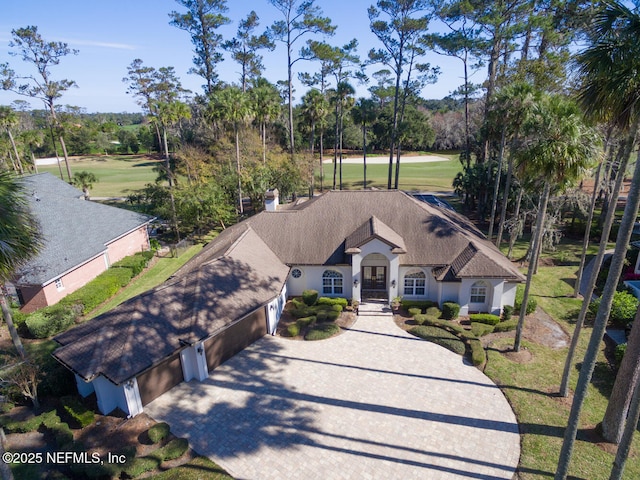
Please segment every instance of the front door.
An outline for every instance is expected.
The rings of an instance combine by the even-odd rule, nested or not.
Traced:
[[[364,266],[362,269],[362,286],[363,290],[367,290],[386,291],[386,266]]]

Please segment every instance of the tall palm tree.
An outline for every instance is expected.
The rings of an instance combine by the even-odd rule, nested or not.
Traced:
[[[536,105],[532,116],[525,124],[523,129],[527,137],[522,148],[518,152],[521,161],[527,163],[529,174],[537,178],[541,184],[542,192],[539,203],[535,231],[531,245],[531,254],[514,346],[515,352],[519,351],[531,284],[544,231],[544,221],[549,197],[553,189],[561,189],[579,177],[585,170],[591,158],[595,156],[597,137],[592,129],[586,127],[575,104],[560,96],[546,96]]]
[[[264,78],[258,78],[253,82],[253,86],[249,91],[250,96],[255,119],[259,124],[261,134],[263,155],[263,164],[266,163],[266,132],[267,124],[278,116],[281,110],[281,104],[282,100],[278,91],[277,87]]]
[[[240,139],[239,134],[241,127],[249,123],[254,114],[249,100],[249,96],[236,86],[230,86],[217,91],[212,95],[210,107],[211,116],[233,129],[236,159],[236,165],[238,180],[238,192],[239,214],[243,213],[241,174]]]
[[[363,189],[367,189],[367,127],[374,123],[377,118],[377,103],[371,99],[359,98],[352,111],[352,116],[355,123],[361,126],[363,138]]]
[[[17,178],[8,172],[0,172],[0,284],[8,282],[16,269],[21,266],[37,253],[41,245],[42,240],[37,224],[28,209],[25,191]],[[26,355],[12,320],[11,312],[4,294],[0,292],[0,306],[14,345],[20,356],[24,359]]]
[[[311,89],[302,99],[302,114],[309,122],[311,127],[310,144],[310,151],[312,159],[314,154],[315,136],[315,132],[318,125],[322,128],[324,122],[329,112],[329,106],[325,96],[318,89]],[[324,178],[323,169],[323,161],[322,154],[321,152],[320,161],[320,170],[321,192],[323,189]]]
[[[18,168],[19,172],[16,173],[23,173],[22,163],[12,133],[11,128],[15,126],[19,123],[19,119],[17,114],[11,107],[7,106],[0,106],[0,127],[4,128],[7,133],[14,153],[16,158],[16,164]]]
[[[640,44],[636,41],[640,36],[640,13],[637,8],[631,10],[619,1],[612,1],[605,4],[604,8],[595,14],[590,33],[590,46],[578,56],[577,61],[582,82],[579,98],[588,114],[605,121],[614,121],[630,135],[635,135],[638,127],[638,110],[636,106],[640,98],[640,91],[637,87],[638,73],[640,66]],[[595,366],[597,355],[599,351],[624,258],[640,202],[640,158],[636,166],[617,240],[616,247],[588,346],[581,367],[557,468],[556,479],[566,479],[577,432],[580,414]]]
[[[335,190],[336,182],[336,163],[339,149],[339,189],[342,190],[343,186],[342,178],[343,142],[344,118],[344,114],[353,106],[354,102],[353,95],[355,94],[355,90],[352,85],[345,81],[342,81],[337,84],[334,94],[336,121],[334,153],[334,174],[333,187]]]

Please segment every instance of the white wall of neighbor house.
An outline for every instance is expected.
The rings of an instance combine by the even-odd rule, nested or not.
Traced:
[[[143,411],[137,382],[135,378],[130,381],[120,385],[116,385],[102,375],[100,375],[91,382],[96,393],[98,407],[101,412],[106,415],[112,412],[115,408],[119,408],[128,415],[135,416]]]
[[[267,308],[267,332],[271,334],[271,335],[275,335],[276,331],[280,318],[285,306],[287,298],[287,285],[285,284],[279,296],[274,299],[268,303]]]
[[[189,347],[183,349],[180,353],[184,381],[189,381],[195,378],[200,381],[205,380],[209,374],[205,355],[204,354],[204,342],[197,342],[197,343]]]

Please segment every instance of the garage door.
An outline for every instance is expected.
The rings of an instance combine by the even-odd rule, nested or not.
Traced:
[[[265,308],[261,308],[205,342],[205,349],[208,369],[211,371],[219,365],[267,333]]]
[[[179,351],[157,366],[142,374],[137,377],[138,386],[143,406],[149,403],[156,398],[172,388],[183,380],[183,375]]]

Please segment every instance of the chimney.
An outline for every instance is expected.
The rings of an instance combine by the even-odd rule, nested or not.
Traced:
[[[265,211],[276,211],[278,207],[279,203],[279,192],[277,188],[275,189],[269,189],[265,194]]]

